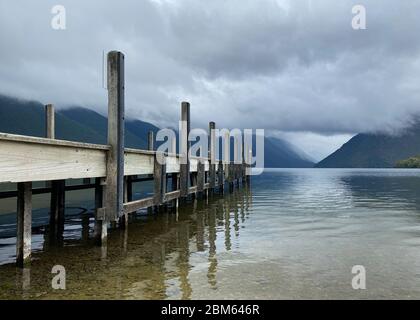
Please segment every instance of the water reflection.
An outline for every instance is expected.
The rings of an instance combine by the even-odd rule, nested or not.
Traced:
[[[420,193],[420,172],[407,170],[276,170],[252,179],[252,188],[239,189],[222,197],[215,195],[203,201],[194,200],[179,208],[177,212],[142,214],[131,217],[128,229],[111,231],[106,247],[96,247],[93,238],[94,221],[90,213],[75,212],[67,218],[62,244],[48,243],[48,228],[41,226],[35,230],[33,241],[36,248],[31,269],[24,270],[16,269],[13,264],[0,265],[0,298],[139,299],[201,299],[342,298],[420,298]],[[51,268],[57,264],[65,266],[67,275],[67,291],[54,291],[51,287]],[[360,264],[367,268],[367,290],[358,291],[351,288],[351,267]],[[3,238],[1,251],[14,250],[14,237]]]
[[[207,256],[208,265],[206,270],[209,287],[217,288],[218,263],[217,258],[217,237],[222,238],[226,252],[231,250],[232,224],[237,233],[239,228],[238,210],[245,202],[249,203],[250,189],[245,188],[224,197],[214,195],[207,201],[193,201],[180,208],[177,214],[171,212],[149,215],[140,214],[132,218],[127,229],[111,231],[106,247],[95,247],[91,236],[93,231],[93,219],[88,215],[83,215],[66,222],[66,230],[70,230],[73,234],[78,233],[79,237],[64,237],[61,244],[51,244],[47,228],[43,234],[44,244],[42,249],[34,252],[31,269],[18,270],[11,264],[0,266],[0,298],[107,298],[163,299],[168,298],[191,299],[193,290],[189,275],[195,263],[190,261],[192,255]],[[51,268],[57,264],[65,266],[67,275],[67,291],[56,291],[51,288]]]

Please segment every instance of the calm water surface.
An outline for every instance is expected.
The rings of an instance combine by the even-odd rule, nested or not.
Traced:
[[[34,214],[33,257],[31,268],[23,271],[14,267],[15,233],[13,223],[6,223],[13,215],[0,215],[3,225],[0,230],[0,298],[24,299],[87,299],[271,299],[314,298],[327,299],[340,298],[373,299],[390,298],[420,299],[420,170],[393,170],[278,169],[253,178],[251,187],[239,190],[224,197],[215,196],[207,200],[190,202],[176,213],[149,214],[141,213],[133,216],[127,231],[115,230],[110,233],[107,248],[96,247],[92,241],[93,218],[89,212],[77,207],[67,209],[66,225],[63,243],[53,244],[48,241],[48,233],[43,225],[49,219],[41,209]],[[65,266],[67,274],[67,290],[51,290],[51,268],[57,264]],[[367,290],[353,290],[351,284],[353,265],[364,265],[367,272]],[[87,200],[85,205],[89,208],[91,202]]]

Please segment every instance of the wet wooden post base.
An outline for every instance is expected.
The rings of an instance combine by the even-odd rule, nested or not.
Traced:
[[[122,226],[126,226],[127,217],[124,213],[123,207],[124,199],[124,147],[125,149],[124,137],[124,56],[121,52],[115,51],[108,52],[107,74],[108,90],[108,144],[110,148],[107,155],[106,172],[106,186],[105,209],[105,215],[103,218],[105,223],[110,222],[115,224],[119,218]],[[105,229],[102,227],[102,231]]]
[[[16,262],[19,267],[23,267],[30,264],[31,253],[32,221],[32,182],[24,182],[18,183],[17,210],[17,231],[16,254]]]

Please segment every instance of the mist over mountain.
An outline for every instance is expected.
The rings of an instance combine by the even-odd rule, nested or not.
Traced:
[[[78,106],[72,107],[56,111],[56,138],[64,140],[76,141],[100,144],[106,144],[107,138],[107,118],[97,112]],[[22,100],[2,95],[0,95],[0,132],[41,137],[45,137],[45,122],[44,105],[39,102]],[[313,161],[300,150],[289,143],[281,139],[270,137],[265,137],[265,167],[282,167],[286,168],[313,167]],[[133,148],[147,149],[147,135],[149,131],[157,132],[159,128],[153,124],[139,120],[127,119],[125,125],[125,129],[126,147]]]
[[[315,165],[317,168],[390,168],[395,166],[398,161],[420,154],[420,121],[416,121],[412,126],[407,129],[396,134],[386,133],[362,133],[355,136],[333,153]]]

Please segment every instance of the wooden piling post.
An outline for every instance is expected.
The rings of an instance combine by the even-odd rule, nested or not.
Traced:
[[[252,167],[252,150],[251,147],[248,151],[248,155],[246,169],[246,181],[248,185],[250,183],[250,179]]]
[[[180,193],[183,198],[188,197],[189,181],[189,172],[190,168],[189,167],[190,163],[189,158],[190,142],[189,144],[188,138],[190,131],[190,104],[187,102],[182,102],[181,107],[181,120],[180,141]]]
[[[199,160],[197,166],[197,196],[201,198],[203,194],[205,181],[205,165],[201,158]]]
[[[104,200],[106,196],[105,191],[106,190],[105,186],[106,180],[103,178],[95,178],[95,205],[96,211],[94,231],[94,236],[100,246],[105,243],[107,239],[107,223],[104,219],[104,217],[97,217],[97,210],[104,206]]]
[[[153,151],[154,149],[154,133],[153,131],[149,131],[148,134],[148,150]]]
[[[54,106],[51,104],[47,104],[45,107],[45,125],[46,123],[45,130],[46,131],[45,134],[46,138],[55,139],[55,115]]]
[[[218,169],[218,178],[219,192],[223,192],[224,190],[224,182],[225,184],[224,175],[224,167],[223,160],[219,160]]]
[[[247,160],[246,162],[247,151],[247,147],[245,144],[245,136],[243,136],[242,141],[242,156],[241,173],[241,180],[242,184],[244,184],[246,180],[246,168]]]
[[[24,182],[18,183],[17,210],[17,230],[16,253],[16,262],[18,266],[23,267],[29,264],[31,255],[32,219],[32,182]]]
[[[233,170],[232,181],[233,185],[235,185],[239,186],[239,170],[240,158],[241,150],[240,152],[241,146],[241,145],[237,136],[235,134],[234,139],[234,158],[232,172]]]
[[[215,126],[215,122],[210,122],[209,125],[209,133],[210,137],[209,146],[209,183],[210,191],[214,191],[213,190],[216,184],[216,168],[215,170],[216,164],[216,145]]]
[[[233,164],[231,163],[230,156],[230,132],[226,130],[224,136],[224,158],[225,166],[224,170],[225,174],[225,178],[227,181],[229,185],[229,190],[232,191],[233,187]]]
[[[155,206],[159,206],[164,202],[165,198],[167,181],[166,180],[166,165],[164,155],[160,152],[156,152],[154,160],[154,202]]]
[[[60,236],[64,230],[65,216],[65,180],[58,180],[56,181],[52,181],[51,186],[50,211],[50,225],[53,238],[56,238]]]
[[[107,76],[108,88],[108,144],[110,148],[108,152],[106,169],[107,169],[106,183],[105,216],[106,221],[117,221],[124,213],[123,209],[124,179],[124,56],[121,52],[115,51],[108,52]]]
[[[57,180],[49,183],[51,188],[50,207],[50,235],[52,241],[57,240],[64,230],[65,216],[65,180]],[[55,107],[51,104],[47,104],[45,107],[45,130],[46,138],[55,139]]]

